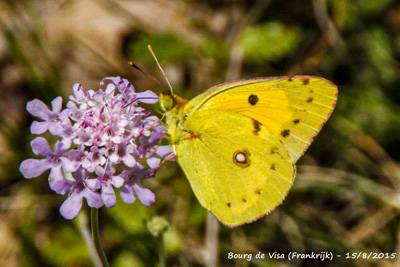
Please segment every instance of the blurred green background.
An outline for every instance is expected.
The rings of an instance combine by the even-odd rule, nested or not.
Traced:
[[[303,74],[317,75],[333,81],[339,87],[339,99],[333,115],[298,164],[298,174],[294,186],[281,206],[256,222],[233,229],[223,226],[217,227],[211,219],[207,224],[207,212],[200,206],[177,163],[167,163],[146,185],[155,192],[158,201],[150,207],[145,207],[138,201],[131,205],[123,203],[119,196],[116,207],[99,209],[103,245],[112,266],[155,266],[159,265],[160,239],[152,236],[146,225],[156,215],[168,220],[168,230],[164,233],[165,257],[168,266],[214,266],[218,261],[221,266],[400,266],[400,2],[392,0],[321,0],[205,1],[61,0],[2,1],[0,7],[0,266],[93,266],[83,236],[88,234],[88,208],[84,208],[78,218],[68,221],[62,218],[58,210],[65,197],[57,195],[49,189],[46,174],[31,180],[24,179],[18,169],[21,161],[33,156],[29,144],[33,137],[28,131],[32,118],[25,110],[27,100],[38,98],[49,104],[58,95],[64,96],[65,103],[74,83],[79,81],[86,88],[99,89],[99,81],[106,76],[121,76],[129,79],[139,91],[150,89],[158,93],[164,89],[128,65],[127,61],[132,61],[163,82],[162,77],[146,47],[151,44],[176,92],[186,98],[190,98],[219,83],[240,78]],[[287,254],[291,251],[306,253],[326,251],[343,256],[332,261],[253,259],[258,252],[278,252]],[[346,254],[356,252],[398,253],[394,259],[346,259]],[[228,252],[253,254],[252,261],[228,259]]]

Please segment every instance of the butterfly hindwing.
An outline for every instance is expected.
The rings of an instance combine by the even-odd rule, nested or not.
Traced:
[[[336,103],[337,95],[337,89],[335,85],[325,79],[309,76],[296,76],[294,77],[282,77],[264,78],[228,83],[216,86],[210,89],[199,97],[188,103],[185,108],[186,112],[190,114],[192,110],[222,110],[234,112],[247,116],[257,121],[264,126],[283,143],[289,154],[294,164],[311,143],[314,137],[320,130],[322,126],[329,117]]]
[[[176,144],[177,159],[184,171],[197,197],[202,205],[209,210],[223,223],[230,226],[235,226],[252,221],[266,214],[282,202],[293,182],[295,171],[289,155],[281,142],[262,125],[253,119],[235,112],[218,110],[198,110],[189,115],[184,125],[188,135]],[[224,125],[224,133],[221,132],[220,125]]]

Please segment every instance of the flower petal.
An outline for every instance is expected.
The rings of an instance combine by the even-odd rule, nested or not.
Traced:
[[[64,109],[64,110],[60,112],[59,117],[64,123],[67,122],[65,123],[70,123],[70,121],[68,119],[71,114],[71,110],[68,108]]]
[[[70,145],[71,147],[72,141],[71,137],[67,136],[64,136],[62,140],[63,144],[64,142],[65,147],[68,147],[69,149]]]
[[[72,188],[76,183],[76,182],[68,180],[65,179],[62,170],[61,165],[54,167],[51,170],[49,177],[49,182],[50,188],[54,191],[59,194],[65,195],[66,193],[70,192]]]
[[[32,134],[41,134],[47,131],[49,127],[50,123],[46,121],[41,122],[37,121],[33,121],[33,122],[30,127],[30,130]]]
[[[63,100],[61,96],[59,96],[55,98],[51,103],[52,107],[52,111],[56,113],[60,113],[62,109],[62,104]]]
[[[157,148],[156,153],[157,155],[164,159],[168,156],[172,154],[173,154],[173,153],[170,146],[168,145],[162,145]]]
[[[54,180],[60,180],[64,179],[64,176],[62,170],[61,164],[60,164],[56,166],[53,166],[51,169],[51,171],[49,177]]]
[[[124,202],[129,204],[133,203],[136,199],[134,195],[133,188],[131,186],[125,185],[121,190],[121,197]]]
[[[72,219],[77,216],[82,206],[82,200],[83,196],[81,193],[77,193],[73,192],[63,203],[60,208],[60,212],[63,217],[67,219]]]
[[[89,206],[95,208],[99,208],[103,206],[104,204],[101,196],[100,193],[91,191],[92,190],[87,189],[85,190],[84,191],[84,196],[86,199]]]
[[[62,156],[65,150],[69,148],[67,147],[66,146],[63,142],[57,141],[55,147],[55,152],[58,156]]]
[[[80,162],[63,157],[61,157],[62,165],[65,171],[68,172],[73,172],[77,171],[80,166],[81,166],[81,162]]]
[[[74,95],[69,97],[70,99],[71,100],[77,103],[81,103],[85,101],[86,100],[86,96],[84,91],[82,85],[78,83],[76,83],[73,85],[73,89]]]
[[[63,136],[65,131],[63,126],[61,124],[57,123],[50,123],[49,126],[49,131],[52,135],[56,136],[61,137]]]
[[[46,159],[27,159],[22,162],[19,169],[25,178],[31,178],[36,177],[40,175],[44,172],[49,169],[54,165]]]
[[[77,182],[80,182],[84,180],[88,177],[88,174],[86,170],[82,168],[79,168],[78,170],[72,173],[72,174],[74,178]]]
[[[55,180],[51,180],[49,181],[50,187],[52,190],[59,194],[64,195],[71,191],[72,188],[75,184],[75,182],[65,179],[59,179]]]
[[[155,202],[156,198],[155,194],[152,191],[145,187],[139,182],[138,182],[134,184],[133,187],[137,195],[140,200],[145,206],[149,206]]]
[[[99,189],[101,186],[101,184],[99,180],[97,179],[86,179],[85,182],[86,186],[91,190],[93,191]]]
[[[42,137],[37,137],[31,142],[31,146],[33,151],[36,155],[46,156],[50,156],[54,154],[54,153],[50,147],[46,139]]]
[[[111,182],[113,186],[117,188],[121,187],[124,183],[124,179],[122,177],[118,176],[112,176],[111,178]]]
[[[136,93],[138,101],[142,103],[151,104],[157,103],[159,100],[158,95],[153,92],[149,90],[146,90],[148,91]]]
[[[113,94],[115,92],[116,86],[113,84],[108,84],[106,88],[105,93],[108,95]],[[104,81],[103,79],[102,81]]]
[[[115,77],[107,77],[102,80],[100,84],[100,85],[104,85],[105,81],[107,80],[111,80],[115,85],[119,85],[122,81],[121,77],[119,76]]]
[[[27,111],[33,115],[33,116],[46,120],[49,118],[50,113],[51,113],[46,104],[44,104],[41,100],[37,99],[35,99],[33,100],[28,102],[27,105]]]
[[[158,143],[159,139],[161,139],[165,131],[166,131],[164,127],[160,125],[159,125],[152,131],[151,136],[148,141],[151,145],[152,144]]]
[[[114,190],[112,187],[111,183],[105,183],[107,184],[103,184],[101,191],[101,196],[105,206],[109,208],[115,206],[116,202],[116,198]]]
[[[148,165],[151,169],[155,169],[159,167],[161,160],[159,158],[153,157],[149,157],[151,158],[147,158],[147,160],[146,160]]]
[[[125,155],[122,159],[122,160],[126,166],[130,167],[130,168],[134,166],[136,162],[135,158],[132,155],[129,154]]]

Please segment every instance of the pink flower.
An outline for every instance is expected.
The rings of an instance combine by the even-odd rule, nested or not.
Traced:
[[[65,200],[60,209],[61,214],[68,219],[74,218],[78,214],[82,204],[82,199],[86,198],[89,206],[98,208],[102,206],[111,207],[117,204],[114,188],[122,187],[121,196],[125,202],[132,203],[135,199],[134,192],[144,205],[151,205],[155,200],[155,194],[142,185],[141,181],[146,178],[153,177],[162,159],[166,158],[172,153],[169,146],[159,146],[160,141],[164,136],[164,128],[160,125],[157,116],[148,117],[151,112],[137,105],[141,103],[153,104],[158,101],[157,95],[150,91],[137,93],[130,82],[119,77],[110,77],[102,80],[100,84],[104,85],[106,81],[111,81],[104,90],[86,90],[79,83],[73,86],[74,95],[69,97],[66,109],[62,110],[62,98],[58,97],[52,101],[52,111],[41,101],[36,99],[28,102],[27,109],[33,115],[44,121],[33,121],[31,128],[32,134],[41,134],[49,130],[50,134],[63,139],[56,143],[54,152],[50,147],[47,141],[42,137],[38,137],[30,143],[35,154],[46,157],[42,159],[28,159],[23,161],[20,166],[21,173],[27,178],[37,177],[50,168],[49,180],[50,186],[56,193],[64,195],[69,193],[69,197]],[[64,172],[71,173],[75,181],[71,179],[65,179]],[[143,162],[144,166],[137,162]]]

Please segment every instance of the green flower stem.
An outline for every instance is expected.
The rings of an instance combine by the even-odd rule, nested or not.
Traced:
[[[84,212],[80,212],[77,217],[77,220],[73,220],[72,222],[76,225],[81,233],[84,240],[87,245],[93,264],[96,267],[102,267],[102,265],[94,244],[93,240],[91,236],[91,232],[89,226],[89,221],[86,213]]]
[[[159,238],[158,236],[159,248],[159,261],[160,267],[165,267],[166,265],[165,249],[164,242],[164,234],[160,234],[162,235]]]
[[[98,220],[98,209],[96,208],[91,208],[91,226],[93,242],[94,242],[97,253],[100,259],[103,266],[104,267],[109,267],[109,263],[108,262],[104,251],[101,245],[100,238],[100,234]]]

